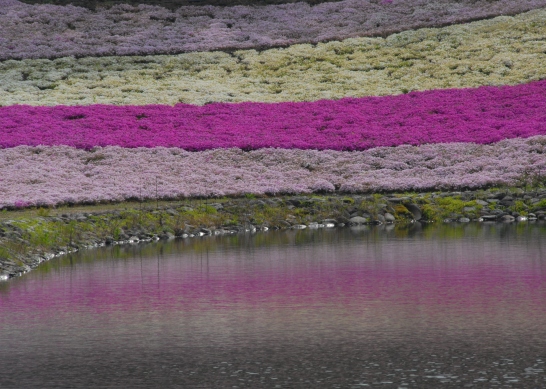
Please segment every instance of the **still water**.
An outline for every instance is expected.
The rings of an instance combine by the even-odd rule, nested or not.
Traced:
[[[104,248],[56,259],[23,277],[0,284],[0,388],[112,388],[167,387],[190,388],[439,388],[546,387],[546,225],[469,224],[452,226],[416,226],[400,229],[377,227],[271,232],[249,235],[197,238],[163,243]]]

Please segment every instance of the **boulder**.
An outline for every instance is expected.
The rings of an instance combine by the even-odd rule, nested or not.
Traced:
[[[367,224],[369,221],[369,219],[363,217],[357,216],[356,216],[349,219],[349,224],[352,225],[356,225]]]
[[[422,214],[420,209],[416,204],[410,203],[412,204],[406,204],[405,206],[408,210],[413,216],[413,218],[417,221],[421,219],[422,218]]]
[[[396,222],[394,221],[396,220],[395,218],[392,214],[388,213],[386,213],[383,215],[385,219],[385,222],[390,223]]]

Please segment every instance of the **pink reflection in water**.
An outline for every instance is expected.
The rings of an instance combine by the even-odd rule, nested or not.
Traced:
[[[62,311],[113,312],[150,310],[165,312],[172,310],[194,312],[249,309],[296,310],[331,309],[362,313],[379,305],[393,309],[416,309],[431,316],[450,310],[469,313],[478,312],[483,314],[500,310],[536,310],[544,313],[546,276],[539,252],[527,252],[519,245],[499,245],[497,241],[466,245],[462,242],[433,241],[423,245],[409,240],[394,243],[380,242],[371,247],[361,241],[335,246],[278,246],[254,252],[237,250],[211,252],[206,258],[201,254],[185,253],[175,256],[125,260],[100,261],[68,267],[43,275],[31,274],[25,279],[15,281],[0,299],[2,309],[40,311],[45,314]]]

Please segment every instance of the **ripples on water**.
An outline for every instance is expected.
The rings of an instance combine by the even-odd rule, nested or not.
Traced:
[[[353,229],[272,232],[249,236],[213,237],[90,251],[52,261],[19,279],[0,284],[0,388],[59,387],[302,388],[358,388],[362,387],[411,388],[513,387],[546,388],[544,369],[546,358],[546,229],[544,225],[471,224],[462,226],[414,226],[407,228],[364,227]]]

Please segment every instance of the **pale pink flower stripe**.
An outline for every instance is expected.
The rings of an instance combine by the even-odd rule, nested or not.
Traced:
[[[204,106],[181,104],[174,106],[59,106],[53,107],[9,106],[0,108],[0,147],[13,147],[21,145],[65,145],[88,149],[98,146],[149,147],[177,147],[192,151],[236,147],[247,150],[271,147],[307,149],[362,150],[380,146],[415,145],[430,143],[471,142],[485,144],[508,138],[523,137],[546,134],[546,80],[523,85],[415,92],[405,95],[291,103],[216,103]]]
[[[262,194],[329,192],[336,190],[343,192],[368,192],[478,188],[501,185],[519,185],[546,175],[546,135],[530,138],[505,140],[489,145],[481,145],[465,143],[435,144],[419,146],[382,147],[360,152],[274,149],[263,149],[247,152],[237,149],[222,149],[192,152],[174,148],[146,148],[130,149],[114,146],[87,151],[66,146],[38,147],[23,146],[0,150],[0,207],[71,203],[89,203],[141,198],[156,198],[156,178],[159,197],[172,199],[182,197],[240,195],[247,193]]]
[[[310,6],[304,2],[280,5],[219,7],[209,6],[187,6],[171,11],[161,7],[146,5],[133,6],[119,5],[107,10],[93,11],[74,6],[30,5],[14,0],[0,0],[0,60],[31,58],[54,58],[67,56],[128,55],[143,55],[233,49],[264,48],[342,39],[359,36],[384,36],[393,33],[412,29],[461,23],[503,15],[511,15],[546,6],[546,0],[458,0],[394,0],[390,1],[364,0],[347,0]]]

